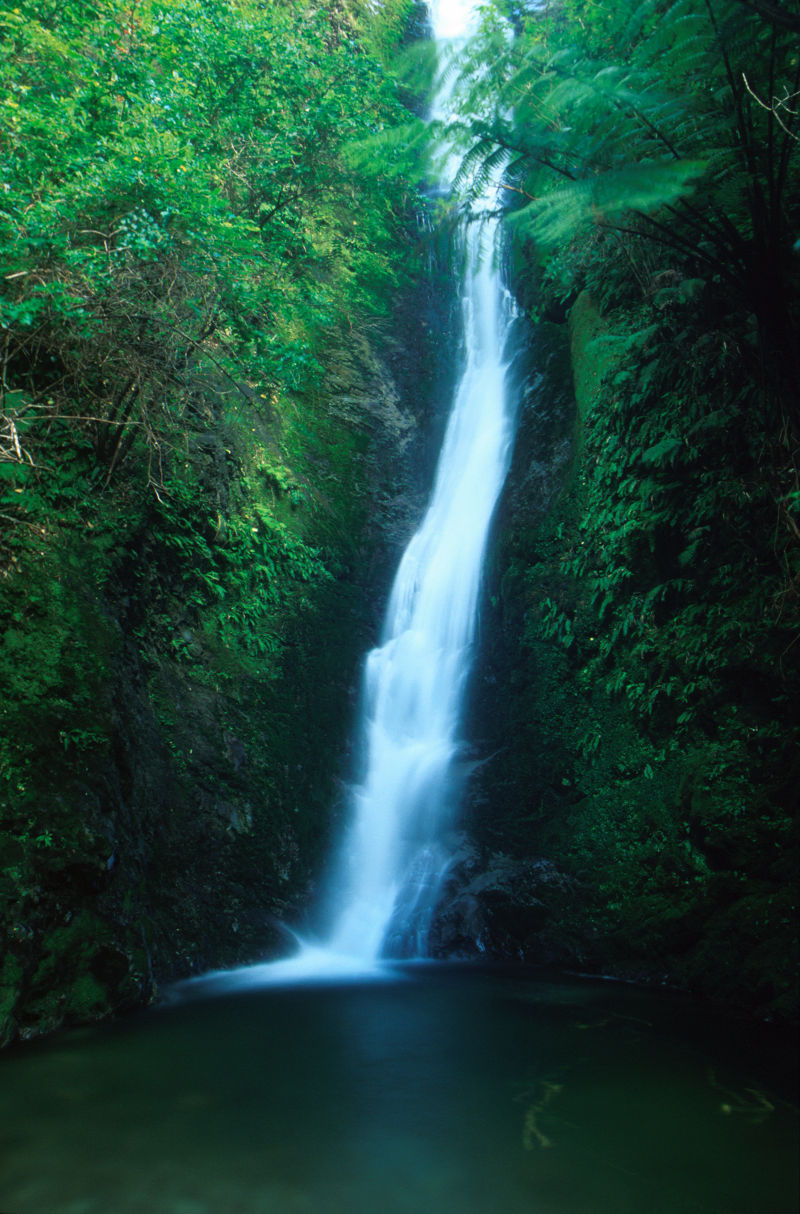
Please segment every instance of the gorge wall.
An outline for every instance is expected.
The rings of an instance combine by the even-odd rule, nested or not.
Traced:
[[[586,291],[536,330],[524,381],[523,410],[514,462],[501,508],[483,610],[483,641],[474,683],[469,730],[474,749],[465,842],[438,925],[440,951],[504,957],[680,987],[765,1017],[791,1020],[797,1015],[796,967],[797,753],[794,724],[798,687],[796,662],[780,651],[791,642],[791,624],[780,613],[785,578],[778,549],[766,563],[768,519],[750,515],[748,542],[762,546],[760,560],[747,566],[738,557],[741,536],[722,518],[715,556],[692,549],[677,510],[667,526],[652,508],[659,480],[693,509],[709,471],[728,457],[711,443],[688,471],[672,460],[669,470],[640,469],[652,478],[645,509],[630,499],[630,482],[620,484],[626,458],[642,459],[642,440],[628,437],[628,456],[619,457],[619,418],[629,383],[640,383],[642,361],[632,367],[609,334],[626,324],[626,310],[609,308],[604,317]],[[627,556],[618,615],[609,610],[613,580],[597,576],[610,533],[630,518],[637,545]],[[703,697],[679,686],[704,646],[709,651]],[[681,577],[661,612],[650,607],[667,578]],[[735,563],[736,577],[714,586],[709,564],[728,570]],[[764,650],[740,641],[751,631],[768,639]],[[736,620],[725,635],[714,635],[712,621]],[[694,696],[702,711],[687,712]],[[675,640],[676,615],[684,627]],[[753,481],[765,474],[751,466]]]
[[[29,1037],[67,1022],[95,1019],[151,999],[160,983],[207,968],[244,962],[286,949],[281,920],[299,924],[338,822],[341,783],[350,773],[348,747],[364,652],[373,644],[397,555],[424,504],[429,418],[438,373],[427,335],[432,322],[429,285],[423,283],[398,313],[393,337],[384,330],[382,356],[364,334],[330,354],[322,387],[298,400],[303,432],[267,412],[246,412],[246,425],[230,425],[211,389],[196,401],[197,428],[186,436],[191,496],[155,498],[132,482],[124,518],[96,511],[88,537],[66,526],[51,529],[40,551],[17,564],[5,585],[14,620],[3,642],[6,670],[14,662],[13,742],[26,757],[4,819],[3,1037]],[[245,566],[238,548],[243,531],[258,538]]]

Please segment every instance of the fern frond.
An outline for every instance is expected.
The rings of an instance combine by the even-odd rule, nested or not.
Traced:
[[[513,214],[510,222],[523,230],[542,247],[554,247],[572,239],[582,226],[600,221],[608,222],[628,212],[650,213],[687,195],[705,167],[702,161],[669,161],[639,165],[628,165],[620,169],[582,180],[566,183]]]
[[[404,176],[418,181],[426,176],[430,160],[430,143],[428,129],[423,120],[413,119],[401,125],[381,127],[368,136],[344,144],[341,152],[344,163],[352,169],[371,174],[376,173],[389,179]]]
[[[426,97],[430,95],[434,81],[440,68],[440,64],[435,44],[429,40],[420,40],[395,53],[393,57],[393,67],[404,87],[414,96]]]

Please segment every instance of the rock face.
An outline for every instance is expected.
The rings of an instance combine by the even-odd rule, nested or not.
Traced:
[[[434,956],[453,959],[484,958],[498,960],[516,960],[535,964],[564,959],[561,950],[554,950],[549,938],[555,915],[554,900],[569,894],[574,882],[547,860],[511,857],[501,852],[482,855],[476,845],[465,838],[456,854],[431,933],[431,949]]]

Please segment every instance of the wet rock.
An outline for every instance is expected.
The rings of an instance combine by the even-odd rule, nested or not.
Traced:
[[[459,958],[481,957],[533,961],[547,959],[548,948],[543,936],[551,917],[550,901],[554,892],[562,892],[570,880],[551,863],[541,859],[516,859],[503,853],[482,854],[474,844],[465,841],[456,856],[431,931],[431,951],[435,956]]]
[[[236,834],[247,834],[253,829],[253,813],[250,804],[236,804],[223,800],[218,800],[215,807],[229,832]]]
[[[223,739],[227,756],[233,768],[234,772],[239,772],[246,762],[246,752],[244,744],[235,734],[228,730],[223,730]]]

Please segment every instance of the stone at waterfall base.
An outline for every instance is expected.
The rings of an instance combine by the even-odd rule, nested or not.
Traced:
[[[541,859],[517,859],[502,853],[482,854],[474,844],[464,841],[452,866],[430,933],[430,952],[436,957],[462,959],[484,957],[491,959],[544,962],[564,960],[565,948],[547,940],[553,921],[552,903],[556,894],[563,896],[574,883],[573,879],[560,872],[552,862]]]

